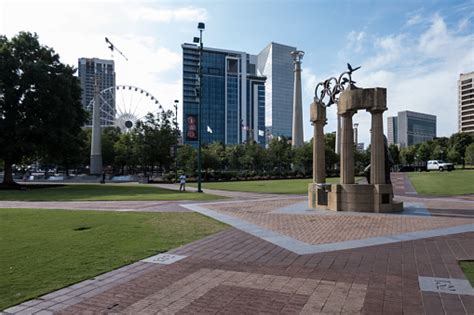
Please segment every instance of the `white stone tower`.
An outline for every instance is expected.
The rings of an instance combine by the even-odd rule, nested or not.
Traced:
[[[98,175],[102,174],[102,164],[101,141],[101,133],[100,114],[100,110],[99,89],[96,78],[95,82],[94,101],[93,109],[92,126],[91,146],[90,167],[90,175]]]
[[[304,142],[303,126],[302,117],[302,97],[301,74],[301,64],[304,53],[303,51],[295,50],[290,53],[293,58],[295,67],[294,70],[294,87],[293,110],[293,114],[292,137],[292,147],[295,148],[303,146]]]

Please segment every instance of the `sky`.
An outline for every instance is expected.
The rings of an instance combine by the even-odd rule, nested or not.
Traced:
[[[165,108],[172,108],[173,100],[182,100],[182,83],[181,44],[192,40],[197,34],[197,22],[206,22],[203,40],[205,46],[242,51],[257,55],[270,41],[294,46],[305,52],[302,68],[304,126],[305,140],[309,140],[313,134],[309,118],[309,106],[314,96],[314,89],[317,83],[346,70],[346,62],[362,68],[352,75],[359,87],[387,87],[387,110],[384,114],[384,125],[388,116],[396,115],[398,111],[410,110],[437,115],[437,136],[448,136],[457,131],[457,82],[459,74],[474,71],[474,1],[369,0],[335,1],[304,0],[176,1],[109,1],[103,0],[87,1],[44,1],[0,0],[0,33],[10,37],[21,31],[37,32],[41,43],[54,48],[63,62],[76,66],[78,57],[95,57],[116,60],[117,84],[139,86],[154,95]],[[370,114],[360,111],[353,119],[359,124],[359,141],[369,144]],[[325,128],[326,133],[336,129],[336,112],[333,105],[328,111],[328,123]],[[111,54],[103,40],[106,36],[130,59],[126,61],[117,53]],[[181,123],[181,109],[178,117]]]

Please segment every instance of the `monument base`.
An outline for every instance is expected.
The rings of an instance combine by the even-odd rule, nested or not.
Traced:
[[[337,211],[365,212],[384,213],[399,212],[403,211],[403,203],[393,201],[393,190],[391,184],[320,184],[310,183],[308,189],[309,204],[310,208]]]
[[[91,155],[90,158],[90,174],[93,175],[101,175],[103,171],[102,160],[102,156],[100,155]]]

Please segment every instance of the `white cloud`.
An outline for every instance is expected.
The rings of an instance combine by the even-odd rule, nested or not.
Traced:
[[[172,46],[162,41],[163,37],[161,32],[168,32],[170,28],[180,28],[185,21],[192,23],[207,19],[207,11],[198,7],[182,6],[171,8],[158,8],[156,3],[140,1],[112,1],[93,2],[61,1],[42,3],[31,1],[7,1],[0,2],[0,34],[5,34],[10,37],[23,30],[37,32],[41,43],[54,48],[64,62],[76,66],[79,57],[96,57],[115,60],[117,79],[117,84],[137,86],[151,93],[166,109],[171,109],[175,99],[182,101],[181,63],[181,51],[179,46]],[[112,55],[104,40],[106,35],[130,60],[126,61],[116,52]],[[167,27],[154,29],[143,25],[144,20],[151,23],[168,23]]]
[[[166,8],[168,9],[162,8],[158,9],[147,7],[139,7],[132,10],[131,9],[129,13],[132,18],[136,20],[143,20],[157,22],[165,22],[167,23],[175,21],[180,22],[198,22],[207,20],[207,12],[204,8],[189,7],[185,7],[174,9]]]
[[[364,46],[366,37],[367,37],[365,32],[364,31],[356,32],[357,31],[352,31],[345,37],[348,41],[348,50],[355,51],[353,52],[359,53],[363,51]]]
[[[419,24],[424,20],[422,16],[419,14],[414,14],[407,20],[406,24],[407,26],[411,26]]]
[[[459,34],[456,24],[451,29],[440,15],[423,18],[427,23],[421,23],[421,17],[409,17],[407,24],[413,25],[417,24],[417,32],[412,28],[407,28],[401,33],[378,36],[365,32],[365,36],[370,38],[371,45],[366,47],[367,53],[354,55],[355,59],[360,60],[362,68],[353,75],[358,86],[365,87],[387,87],[387,94],[388,110],[384,116],[396,115],[398,111],[411,110],[437,115],[438,136],[448,136],[457,131],[457,82],[459,74],[474,70],[474,34]],[[360,123],[359,134],[362,142],[369,143],[370,114],[360,112],[354,118],[354,122]],[[315,85],[316,78],[309,69],[304,69],[310,76],[306,78],[308,85]],[[335,129],[328,112],[328,124],[325,130],[330,131]],[[338,55],[343,56],[348,54],[351,43]],[[325,78],[345,70],[336,68],[333,73],[328,74]],[[312,134],[306,132],[308,140]],[[350,31],[351,36],[359,33]],[[305,94],[305,98],[309,101],[309,95]],[[308,91],[312,89],[308,86]]]

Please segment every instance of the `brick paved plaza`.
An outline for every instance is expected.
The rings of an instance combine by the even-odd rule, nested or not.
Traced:
[[[419,197],[402,174],[394,174],[394,188],[398,199],[406,202],[406,214],[346,214],[307,210],[306,197],[246,194],[240,198],[238,193],[227,194],[231,199],[219,202],[197,203],[142,203],[117,205],[117,211],[197,211],[228,223],[230,227],[219,233],[171,251],[168,256],[138,262],[5,310],[6,314],[76,314],[115,313],[138,314],[363,314],[474,314],[474,291],[468,283],[458,263],[461,260],[474,260],[474,201],[471,197],[435,198]],[[71,203],[70,209],[87,209],[94,206],[94,202],[89,204]],[[113,203],[102,206],[103,210],[113,211]]]

